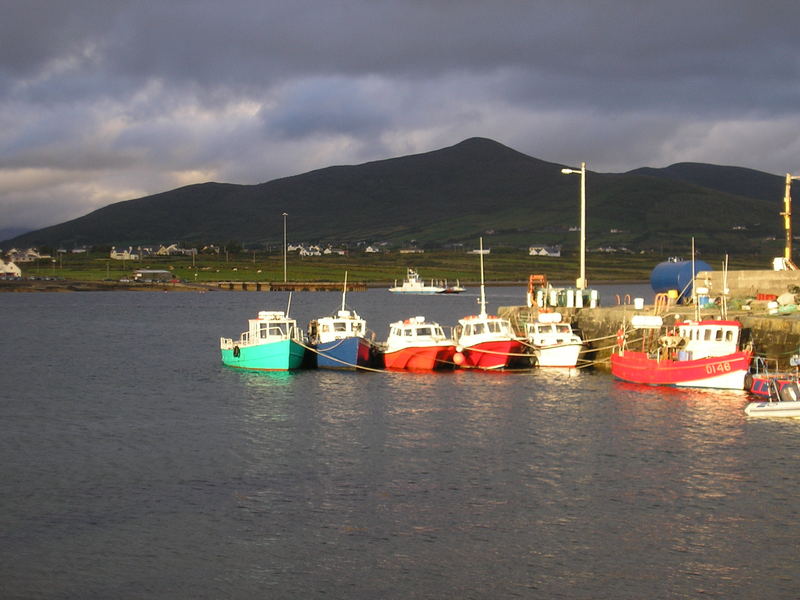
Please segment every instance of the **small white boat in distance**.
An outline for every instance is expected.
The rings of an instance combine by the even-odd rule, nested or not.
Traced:
[[[574,333],[569,323],[562,321],[561,313],[553,312],[551,313],[539,313],[537,321],[525,323],[526,338],[532,349],[536,366],[543,367],[575,367],[583,345],[582,339]]]
[[[445,287],[433,285],[432,281],[430,286],[425,284],[415,269],[408,267],[406,278],[400,286],[397,286],[395,280],[395,286],[389,288],[389,291],[395,293],[418,294],[433,294],[442,293],[446,291]]]

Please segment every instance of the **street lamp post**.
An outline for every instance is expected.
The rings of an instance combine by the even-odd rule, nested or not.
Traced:
[[[562,174],[580,174],[581,178],[581,184],[580,195],[581,199],[580,218],[580,275],[576,282],[576,287],[580,290],[584,290],[586,286],[585,257],[586,249],[586,236],[585,232],[586,228],[586,163],[582,161],[580,170],[568,168],[561,169]]]
[[[289,213],[282,213],[283,219],[283,237],[284,265],[284,282],[287,282],[287,223],[286,219]]]

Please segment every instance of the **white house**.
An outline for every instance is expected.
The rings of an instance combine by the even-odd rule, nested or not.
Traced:
[[[171,256],[180,255],[189,256],[197,254],[197,248],[181,248],[177,246],[179,245],[173,243],[168,246],[161,245],[157,251],[156,250],[156,255],[161,256]]]
[[[12,260],[6,263],[0,258],[0,275],[2,276],[21,277],[21,270]]]
[[[116,260],[139,260],[139,254],[135,253],[132,247],[128,247],[127,249],[123,249],[118,251],[113,245],[110,252],[110,258]]]
[[[41,254],[34,248],[30,248],[23,250],[13,248],[8,252],[8,256],[11,262],[31,262],[39,259],[50,258],[52,257],[47,254]]]
[[[549,246],[541,245],[529,246],[529,255],[534,256],[538,256],[561,257],[561,246],[559,245]]]

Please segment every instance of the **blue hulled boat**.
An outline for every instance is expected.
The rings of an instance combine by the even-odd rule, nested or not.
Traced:
[[[346,369],[369,368],[376,366],[377,351],[373,342],[374,334],[370,335],[366,326],[366,321],[354,311],[345,309],[346,285],[346,273],[341,308],[334,315],[313,320],[309,323],[308,332],[310,345],[315,351],[318,368],[339,369]]]

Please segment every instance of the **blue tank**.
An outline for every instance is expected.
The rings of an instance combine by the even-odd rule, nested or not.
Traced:
[[[655,293],[665,293],[671,290],[677,290],[679,293],[679,299],[684,301],[692,295],[692,285],[693,277],[692,266],[692,261],[681,261],[675,262],[669,261],[660,263],[655,267],[651,273],[650,279],[651,287]],[[694,274],[704,271],[710,271],[714,270],[708,264],[703,261],[696,260],[694,263]]]

